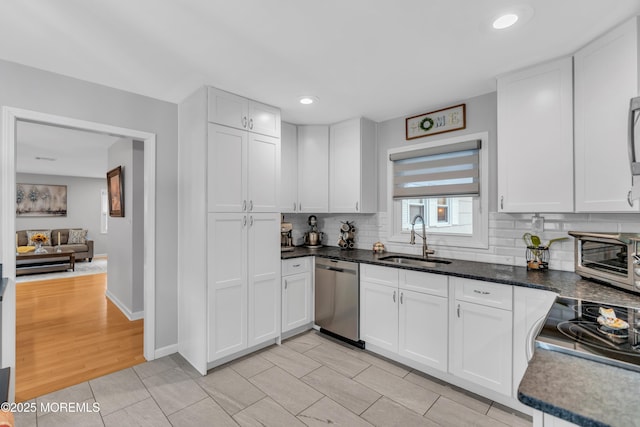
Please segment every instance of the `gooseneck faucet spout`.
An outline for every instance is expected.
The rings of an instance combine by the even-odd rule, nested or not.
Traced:
[[[420,215],[416,215],[411,222],[412,227],[411,232],[410,244],[415,245],[415,236],[417,233],[419,237],[421,237],[423,242],[422,249],[423,254],[422,255],[424,259],[428,258],[428,255],[435,253],[435,251],[428,249],[426,233],[426,227],[424,218]],[[415,224],[418,219],[420,219],[422,223],[422,235],[415,232]]]

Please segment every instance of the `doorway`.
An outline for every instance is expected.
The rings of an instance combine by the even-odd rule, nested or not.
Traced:
[[[143,201],[145,218],[144,225],[144,253],[143,257],[144,293],[144,356],[146,360],[153,360],[155,351],[155,236],[156,138],[155,134],[119,127],[10,107],[2,107],[2,136],[1,155],[2,167],[1,186],[2,190],[1,225],[0,229],[2,237],[15,235],[16,159],[16,129],[18,121],[22,121],[99,133],[124,138],[129,138],[141,141],[144,145],[144,194]],[[2,305],[2,323],[0,363],[2,367],[10,367],[15,373],[15,325],[16,317],[15,294],[15,285],[10,285],[4,293]],[[15,251],[13,239],[4,237],[2,246],[4,275],[15,280]],[[10,400],[14,400],[15,390],[15,375],[11,375]]]

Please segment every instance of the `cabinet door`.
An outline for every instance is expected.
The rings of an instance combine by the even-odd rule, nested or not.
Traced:
[[[430,295],[401,289],[399,303],[399,354],[410,359],[446,372],[447,368],[448,342],[448,298]]]
[[[247,177],[247,195],[248,205],[247,210],[250,212],[279,212],[280,168],[280,139],[263,135],[249,133],[248,138],[247,161],[246,175]]]
[[[565,58],[500,77],[497,82],[498,100],[498,206],[500,212],[573,212],[573,111],[572,88],[572,58]]]
[[[248,107],[249,109],[249,120],[247,126],[248,130],[252,132],[274,137],[280,138],[281,134],[281,118],[280,111],[278,108],[254,101],[249,101]]]
[[[209,124],[208,129],[208,168],[207,172],[208,212],[241,212],[246,209],[247,199],[247,184],[246,180],[247,160],[247,132],[223,126]]]
[[[374,345],[389,351],[394,352],[398,352],[398,289],[383,285],[368,282],[360,280],[360,337],[365,343]]]
[[[299,211],[317,213],[328,212],[329,170],[328,164],[329,158],[329,131],[327,126],[299,126],[298,131],[298,191]]]
[[[631,176],[627,143],[629,100],[638,95],[638,42],[637,17],[593,42],[575,54],[575,157],[576,211],[583,212],[638,212],[638,202],[632,208],[627,201],[627,193],[631,185]]]
[[[452,324],[452,344],[450,352],[450,372],[457,376],[508,396],[511,396],[512,382],[512,312],[491,307],[456,300],[454,312],[450,316]]]
[[[281,164],[280,197],[280,211],[284,213],[293,213],[297,212],[298,206],[298,164],[297,129],[295,125],[286,123],[282,123],[281,136]]]
[[[210,122],[232,127],[238,129],[246,129],[248,124],[249,102],[246,98],[214,88],[208,88],[208,121]]]
[[[354,119],[331,126],[330,130],[329,167],[330,184],[329,189],[329,211],[336,213],[354,213],[360,210],[360,172],[361,142],[360,119]]]
[[[281,320],[281,264],[279,246],[279,237],[280,215],[276,213],[256,213],[248,215],[248,346],[250,347],[276,337],[280,334]]]
[[[282,277],[282,331],[283,333],[301,326],[307,325],[312,321],[311,314],[311,306],[312,296],[311,298],[312,285],[311,272]]]
[[[208,231],[207,235],[208,245],[207,261],[208,267],[208,362],[212,361],[237,352],[247,348],[247,218],[244,214],[217,213],[208,215]]]
[[[517,390],[527,368],[529,360],[533,357],[534,345],[535,338],[543,325],[548,313],[556,298],[557,294],[547,291],[522,287],[514,287],[513,292],[513,389],[513,395],[517,397]]]

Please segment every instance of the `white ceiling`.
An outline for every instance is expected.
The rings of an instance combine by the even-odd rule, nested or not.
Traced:
[[[377,121],[428,111],[430,107],[451,105],[466,98],[495,90],[495,75],[573,52],[588,41],[640,11],[640,0],[321,0],[183,0],[179,1],[137,0],[1,0],[0,5],[0,58],[176,103],[202,85],[208,84],[283,108],[283,119],[295,123],[329,123],[361,115]],[[533,13],[529,21],[500,33],[489,29],[492,16],[515,7],[529,7]],[[306,94],[318,96],[320,103],[310,107],[299,106],[297,97]]]
[[[106,179],[107,167],[107,150],[109,146],[120,138],[91,132],[32,123],[22,121],[18,121],[17,128],[16,171],[22,173],[28,173],[99,178]]]

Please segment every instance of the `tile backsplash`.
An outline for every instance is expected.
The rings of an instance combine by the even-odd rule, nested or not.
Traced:
[[[436,256],[457,259],[513,265],[525,265],[525,246],[521,235],[532,230],[532,214],[511,214],[491,212],[489,220],[489,249],[482,249],[429,246],[436,251]],[[380,241],[384,243],[388,251],[413,254],[419,254],[421,250],[419,243],[413,246],[406,243],[388,242],[388,222],[386,211],[373,214],[316,214],[319,230],[325,233],[323,244],[329,246],[337,246],[341,224],[345,221],[354,221],[356,229],[356,247],[360,249],[371,249],[375,242]],[[560,237],[568,237],[567,231],[634,232],[640,233],[640,214],[540,214],[544,222],[543,232],[539,233],[543,242]],[[552,244],[550,251],[550,268],[557,270],[574,271],[574,240],[570,239]],[[302,245],[304,233],[310,229],[307,223],[310,214],[285,214],[285,221],[292,222],[294,230],[293,234],[295,245]]]

